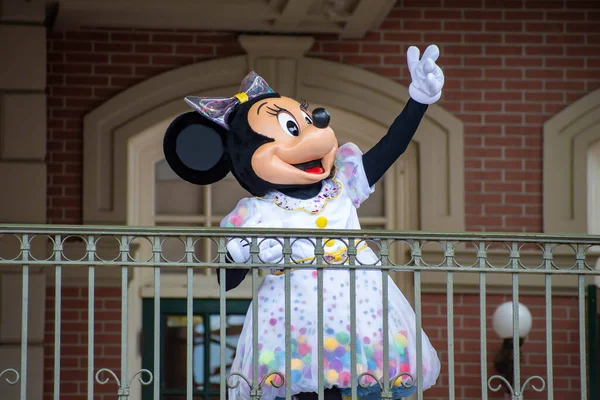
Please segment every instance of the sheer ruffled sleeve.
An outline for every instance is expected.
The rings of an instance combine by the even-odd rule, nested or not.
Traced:
[[[347,191],[356,209],[374,192],[374,187],[369,186],[368,180],[364,168],[362,158],[363,153],[354,143],[346,143],[339,148],[336,156],[335,165],[338,171],[336,177],[340,177],[346,187],[343,189]]]

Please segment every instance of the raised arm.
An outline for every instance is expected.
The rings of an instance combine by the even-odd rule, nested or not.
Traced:
[[[409,90],[410,98],[403,110],[390,127],[386,135],[372,148],[363,155],[363,165],[370,186],[374,185],[393,164],[406,150],[415,133],[428,106],[439,100],[444,82],[444,76],[441,68],[434,63],[439,56],[439,49],[434,45],[430,45],[424,53],[423,57],[419,59],[420,50],[412,45],[407,52],[407,61],[412,80]]]

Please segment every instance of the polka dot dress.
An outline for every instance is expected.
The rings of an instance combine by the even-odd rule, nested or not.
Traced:
[[[342,395],[350,395],[351,381],[351,346],[350,275],[343,267],[346,257],[344,240],[326,240],[324,244],[324,259],[333,264],[339,263],[341,268],[323,270],[323,293],[317,292],[317,270],[297,269],[291,273],[291,304],[289,327],[291,339],[291,370],[286,375],[285,366],[286,334],[285,311],[285,277],[278,270],[265,277],[258,290],[258,348],[256,353],[252,347],[252,305],[249,310],[238,344],[232,371],[243,375],[251,381],[255,378],[262,383],[262,399],[271,400],[285,397],[285,387],[277,373],[292,381],[292,393],[318,391],[318,298],[323,295],[323,378],[326,389],[336,386],[342,390]],[[411,389],[402,388],[403,372],[416,377],[416,339],[415,314],[407,300],[391,279],[387,278],[388,292],[388,304],[382,304],[382,273],[376,269],[366,270],[356,270],[355,302],[356,368],[358,375],[368,373],[379,379],[383,377],[384,335],[389,339],[388,354],[389,380],[395,377],[392,390],[394,398],[407,397],[416,390],[416,385]],[[270,218],[287,227],[331,229],[360,229],[356,209],[373,190],[368,186],[359,151],[355,145],[348,144],[340,147],[336,161],[337,174],[334,179],[324,184],[321,193],[336,193],[315,202],[287,198],[282,194],[273,194],[262,199],[246,199],[223,221],[222,226],[242,226],[257,222],[268,223]],[[421,331],[422,339],[423,388],[427,389],[435,383],[440,371],[440,361],[426,334]],[[371,376],[364,376],[360,381],[367,389],[359,388],[358,395],[363,400],[380,399],[379,385]],[[292,260],[314,261],[314,244],[299,241],[292,248]],[[357,260],[364,265],[378,265],[378,257],[364,244],[357,244]],[[242,379],[239,386],[229,391],[230,399],[250,399],[250,388]],[[383,332],[383,307],[388,309],[388,330]],[[253,358],[258,356],[258,377],[253,377]]]

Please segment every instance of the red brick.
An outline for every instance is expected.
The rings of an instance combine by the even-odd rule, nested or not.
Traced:
[[[487,136],[484,140],[485,146],[522,146],[523,142],[521,138],[512,136]]]
[[[482,54],[483,46],[463,45],[445,45],[444,48],[444,54],[468,55],[478,55]]]
[[[585,22],[577,22],[575,23],[567,23],[566,26],[566,32],[570,33],[572,32],[577,33],[582,32],[580,33],[597,32],[597,23]]]
[[[67,39],[72,40],[95,41],[109,41],[109,32],[83,31],[70,31],[68,32],[64,32],[64,37]]]
[[[580,58],[564,57],[553,58],[548,56],[545,60],[545,67],[567,67],[582,68],[585,66],[584,59]]]
[[[465,32],[472,31],[470,32],[477,31],[483,31],[483,24],[480,22],[471,21],[467,22],[463,22],[445,21],[444,24],[444,31],[454,31]]]
[[[466,216],[465,219],[466,223],[471,226],[478,225],[488,226],[493,225],[502,225],[502,217],[494,216]],[[460,352],[457,354],[455,354],[455,361],[460,363],[463,358],[462,356],[459,356]],[[474,355],[469,358],[471,360],[476,360],[479,355]],[[476,332],[477,337],[480,335]],[[468,359],[466,358],[463,360],[465,361]],[[467,331],[463,331],[464,334]],[[474,336],[473,334],[468,336]]]
[[[399,45],[385,44],[364,44],[363,43],[362,48],[363,53],[400,53],[400,49]]]
[[[177,42],[182,43],[190,43],[194,42],[194,38],[193,34],[176,34],[160,33],[152,34],[152,39],[151,37],[152,42],[159,43],[173,43]]]
[[[487,112],[502,112],[502,103],[464,103],[463,107],[465,111],[470,112],[476,111]]]
[[[464,61],[465,66],[489,66],[498,67],[502,65],[502,58],[498,57],[466,57]],[[444,61],[446,59],[444,56]]]
[[[173,52],[173,45],[169,44],[139,44],[135,43],[135,52],[146,53],[156,53],[169,54]]]
[[[525,123],[528,124],[543,124],[548,118],[547,116],[535,115],[531,114],[527,114],[525,117]]]
[[[564,55],[564,46],[545,46],[526,46],[525,51],[525,55],[541,55],[545,56],[554,55]]]
[[[516,43],[520,44],[539,43],[543,43],[544,39],[544,35],[526,34],[515,34],[505,33],[504,36],[505,43],[509,43],[511,44]]]
[[[502,34],[477,33],[469,34],[470,33],[464,33],[463,36],[465,43],[502,43]]]
[[[485,101],[521,101],[523,97],[521,92],[515,91],[486,91],[484,95]]]
[[[486,123],[510,124],[519,124],[523,123],[523,116],[518,114],[501,114],[497,115],[491,114],[487,114],[483,117]]]
[[[78,97],[90,97],[92,93],[92,89],[89,87],[52,87],[52,94],[59,96]]]
[[[556,35],[549,34],[545,35],[546,39],[546,43],[551,44],[585,44],[585,35],[571,35],[573,34],[565,35],[566,34]]]
[[[477,160],[470,159],[472,160],[465,160],[465,168],[470,169],[481,169],[482,167],[482,160]]]
[[[522,46],[513,46],[509,45],[495,46],[490,45],[485,47],[485,54],[494,55],[522,55],[523,51]]]
[[[130,53],[134,46],[130,43],[94,43],[94,52],[103,52],[118,53],[116,52],[125,53]]]
[[[110,57],[106,54],[81,53],[66,53],[66,62],[71,63],[69,62],[80,63],[94,63],[92,64],[101,63],[108,63]]]
[[[132,54],[125,55],[123,54],[116,54],[111,56],[111,61],[114,65],[114,63],[133,64],[146,64],[150,62],[150,57],[146,55]]]
[[[152,63],[156,65],[164,65],[177,66],[189,64],[193,63],[193,58],[190,56],[171,55],[165,56],[161,55],[157,55],[152,57]]]
[[[523,75],[521,69],[512,69],[506,68],[502,69],[485,69],[485,78],[496,78],[505,79],[518,78],[522,78]]]
[[[98,65],[93,67],[96,74],[107,74],[126,75],[130,75],[134,72],[132,66],[110,65]]]
[[[522,215],[523,207],[519,206],[511,206],[485,205],[485,212],[488,214],[513,215]],[[508,185],[514,185],[513,183]]]
[[[130,32],[111,32],[110,36],[112,41],[135,42],[150,42],[150,33]]]
[[[543,81],[525,80],[518,80],[514,81],[506,80],[504,83],[506,89],[513,90],[542,90],[543,85]]]
[[[549,102],[547,101],[563,102],[563,93],[545,92],[525,92],[525,101],[544,101]]]
[[[563,11],[546,11],[546,19],[553,21],[553,20],[560,21],[581,21],[585,20],[585,12],[581,11],[561,10]]]
[[[486,169],[508,169],[523,170],[523,164],[522,160],[501,160],[485,159],[484,164]]]
[[[545,81],[545,90],[571,91],[584,91],[584,82],[576,81]]]
[[[395,20],[385,19],[380,26],[381,31],[382,30],[402,30],[402,21],[400,20]]]
[[[444,70],[444,74],[446,78],[451,77],[458,78],[456,77],[468,78],[472,78],[474,79],[482,77],[482,69],[478,68],[463,68],[465,67],[460,68],[446,67]]]
[[[92,70],[92,65],[80,64],[66,64],[54,63],[50,65],[52,73],[73,74],[91,74]]]
[[[456,91],[446,90],[444,93],[444,100],[452,100],[475,101],[480,101],[482,97],[482,93],[475,91],[471,92],[467,91]]]
[[[507,20],[515,20],[519,21],[532,20],[544,20],[544,12],[524,11],[504,11],[504,18]]]
[[[504,110],[507,112],[515,112],[534,113],[538,113],[543,111],[542,104],[530,103],[508,103],[504,105]]]
[[[600,46],[590,46],[580,47],[574,46],[571,46],[567,47],[567,56],[585,56],[596,57],[600,56]]]
[[[67,76],[66,85],[79,85],[100,86],[104,86],[108,84],[108,77],[98,76]]]
[[[542,177],[541,171],[505,171],[505,179],[508,181],[541,181]]]
[[[462,38],[460,33],[450,33],[436,32],[434,33],[425,33],[424,38],[425,42],[430,43],[461,43]]]
[[[484,148],[479,148],[481,147],[475,148],[468,147],[464,149],[464,154],[466,158],[471,158],[478,157],[485,158],[502,157],[502,150],[497,148],[496,149]]]
[[[513,148],[505,148],[504,151],[505,156],[507,159],[512,158],[524,158],[530,160],[537,159],[535,158],[541,159],[541,149],[523,148],[519,149]],[[525,172],[515,172],[516,174]],[[507,175],[505,179],[509,179]]]
[[[420,10],[402,9],[392,9],[386,18],[391,19],[421,19],[422,15],[422,11]]]
[[[442,9],[438,10],[424,10],[424,19],[428,20],[435,19],[444,19],[442,20],[451,19],[462,19],[462,12],[459,10],[455,10]],[[419,16],[418,18],[420,18],[420,14]],[[409,10],[412,11],[414,10]]]
[[[502,179],[502,171],[465,171],[465,179],[469,181],[475,180],[488,181],[498,181]]]
[[[464,140],[464,145],[467,146],[472,147],[476,147],[478,148],[482,146],[483,141],[481,137],[466,137]]]
[[[176,45],[175,50],[175,54],[191,54],[210,55],[214,55],[214,47],[205,45]]]
[[[404,20],[402,26],[404,30],[424,31],[441,31],[442,27],[441,23],[437,21],[432,21],[420,20],[418,21]]]
[[[409,42],[414,43],[420,43],[422,40],[422,33],[410,32],[406,32],[384,32],[383,37],[383,41]],[[371,43],[376,43],[379,41],[375,41]]]
[[[535,23],[529,22],[525,24],[525,30],[528,32],[541,32],[556,33],[560,33],[564,31],[564,24],[560,23],[553,23],[549,22]]]
[[[502,81],[478,80],[465,80],[463,83],[465,89],[469,90],[470,89],[479,90],[498,89],[502,89]]]
[[[546,79],[563,79],[563,70],[559,69],[525,69],[525,77],[529,79],[529,78]]]

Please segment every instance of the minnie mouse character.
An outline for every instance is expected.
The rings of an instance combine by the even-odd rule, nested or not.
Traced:
[[[253,197],[244,198],[222,222],[221,227],[360,229],[357,209],[373,191],[375,184],[407,148],[429,104],[435,103],[440,97],[444,81],[443,72],[435,63],[440,53],[436,45],[427,48],[421,59],[417,47],[408,48],[407,59],[412,81],[409,90],[411,98],[382,139],[364,154],[352,142],[339,147],[326,110],[318,108],[310,112],[307,104],[274,93],[263,79],[252,72],[242,82],[240,93],[230,98],[185,98],[196,111],[181,115],[169,126],[164,139],[165,157],[172,169],[183,179],[194,184],[207,185],[221,180],[230,172]],[[324,379],[327,399],[350,395],[350,327],[349,270],[340,268],[323,271],[323,293],[317,293],[317,274],[315,270],[299,269],[291,272],[291,366],[292,394],[300,398],[311,398],[318,390],[317,298],[323,296]],[[392,280],[388,279],[388,304],[382,305],[382,272],[371,269],[356,271],[356,371],[382,378],[383,356],[382,309],[388,306],[389,380],[403,372],[416,376],[416,334],[422,334],[422,386],[425,390],[434,384],[440,372],[440,362],[426,334],[416,331],[414,310]],[[259,382],[277,372],[285,376],[284,277],[280,270],[271,270],[258,289],[258,331],[260,336],[258,350],[252,347],[252,308],[248,313],[239,341],[231,372],[252,378],[253,357],[259,357]],[[323,259],[330,264],[347,264],[346,241],[325,239]],[[292,242],[292,263],[314,263],[315,244],[306,239]],[[266,263],[283,262],[281,242],[271,239],[260,241],[259,258]],[[251,259],[247,240],[233,239],[227,244],[228,256],[236,262],[243,263]],[[262,390],[262,399],[271,400],[285,396],[285,388],[268,378]],[[356,259],[360,264],[377,265],[378,257],[370,248],[359,243],[356,247]],[[238,287],[248,270],[228,269],[226,273],[226,291]],[[416,385],[401,385],[403,377],[392,383],[393,398],[410,396],[416,389]],[[379,399],[381,395],[378,383],[371,379],[370,387],[357,389],[360,399]],[[250,389],[244,381],[229,391],[230,399],[250,399]]]

